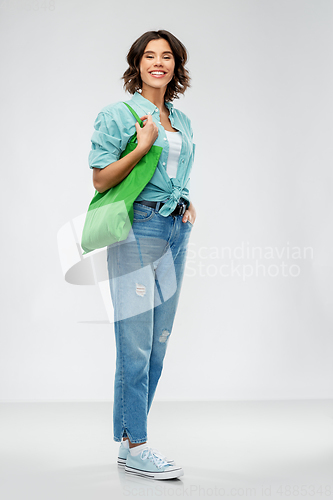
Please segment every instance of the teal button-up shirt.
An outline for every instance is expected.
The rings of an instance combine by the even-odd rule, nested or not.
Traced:
[[[169,151],[169,144],[165,130],[160,121],[160,111],[153,103],[142,96],[139,92],[135,92],[132,98],[126,101],[140,117],[150,113],[159,130],[158,137],[154,144],[163,148],[156,170],[152,178],[139,195],[136,200],[164,201],[165,205],[160,208],[159,213],[163,216],[168,216],[175,208],[180,198],[184,198],[190,205],[189,188],[190,174],[195,154],[195,144],[193,144],[193,133],[190,119],[181,111],[175,108],[172,103],[164,102],[169,111],[169,117],[172,127],[180,131],[182,138],[182,144],[176,178],[169,178],[166,169]],[[91,140],[92,144],[89,156],[89,168],[104,168],[111,163],[117,161],[135,132],[135,118],[123,102],[119,101],[104,107],[99,113],[94,124],[94,130]]]

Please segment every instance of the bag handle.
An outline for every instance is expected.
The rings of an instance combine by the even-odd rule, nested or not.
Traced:
[[[124,103],[128,108],[134,116],[139,123],[141,128],[143,127],[143,122],[139,117],[135,111],[134,111],[132,107],[125,102]],[[132,143],[134,143],[137,139],[137,133],[136,130],[130,141]]]
[[[134,116],[139,123],[141,128],[142,126],[143,128],[143,123],[142,121],[137,114],[130,105],[128,105],[125,101],[124,103],[128,108]]]

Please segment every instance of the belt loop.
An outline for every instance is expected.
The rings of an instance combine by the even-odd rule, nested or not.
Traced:
[[[159,210],[161,202],[159,201],[157,201],[156,204],[155,208],[157,212]]]

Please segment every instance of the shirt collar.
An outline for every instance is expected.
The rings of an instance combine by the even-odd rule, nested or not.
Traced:
[[[137,103],[147,114],[149,111],[150,115],[156,108],[156,107],[152,102],[145,98],[137,91],[134,94],[132,99],[133,99],[135,103]],[[173,103],[165,101],[165,105],[169,110],[171,113],[173,110]]]

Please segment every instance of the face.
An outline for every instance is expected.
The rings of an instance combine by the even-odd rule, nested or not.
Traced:
[[[142,81],[142,90],[148,87],[158,89],[166,87],[171,80],[174,74],[175,62],[173,54],[170,45],[164,38],[155,40],[151,40],[145,48],[140,64],[140,73]]]

